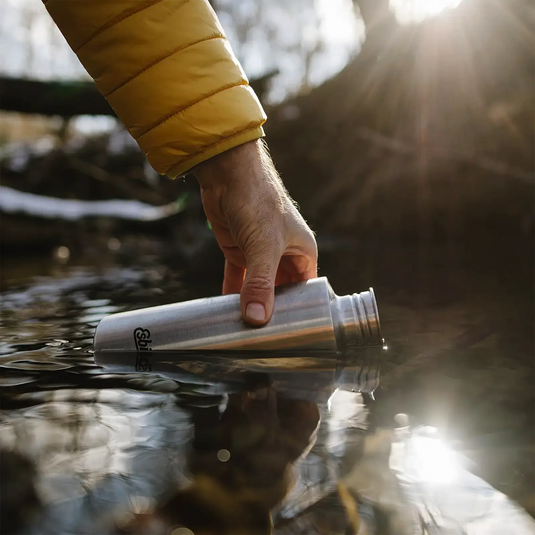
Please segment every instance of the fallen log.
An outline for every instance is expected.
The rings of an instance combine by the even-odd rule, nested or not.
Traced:
[[[91,115],[116,116],[114,111],[92,81],[44,81],[4,77],[0,77],[0,109],[4,111],[62,117],[66,119],[81,115]],[[267,90],[271,79],[278,74],[279,70],[272,70],[261,77],[251,80],[250,84],[262,101]]]
[[[0,109],[6,111],[49,116],[59,116],[67,119],[78,115],[94,115],[115,116],[114,112],[106,100],[100,93],[93,82],[42,81],[0,77]]]

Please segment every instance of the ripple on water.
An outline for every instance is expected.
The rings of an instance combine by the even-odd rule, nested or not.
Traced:
[[[0,376],[0,386],[4,387],[24,385],[25,384],[31,383],[34,381],[34,377],[28,376],[16,376],[10,375],[12,376]]]
[[[9,362],[3,362],[8,359],[0,358],[0,367],[18,370],[41,371],[55,371],[64,370],[72,368],[72,365],[64,363],[60,363],[48,360],[18,359],[22,355],[18,355],[16,360],[9,360]]]

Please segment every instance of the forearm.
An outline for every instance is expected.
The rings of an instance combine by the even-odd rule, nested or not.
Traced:
[[[215,14],[206,1],[164,0],[45,0],[45,6],[86,69],[157,171],[172,176],[182,174],[202,162],[234,147],[263,136],[262,126],[265,115],[240,66],[233,54]]]
[[[202,189],[215,188],[226,188],[232,183],[242,179],[247,180],[248,178],[261,177],[261,181],[268,181],[284,195],[286,191],[269,154],[264,140],[255,140],[235,147],[203,162],[194,168],[192,172],[198,180]]]

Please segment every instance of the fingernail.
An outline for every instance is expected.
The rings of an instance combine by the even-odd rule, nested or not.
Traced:
[[[265,309],[263,305],[259,303],[253,303],[255,302],[247,304],[246,311],[245,315],[247,319],[255,321],[264,321],[266,317]]]

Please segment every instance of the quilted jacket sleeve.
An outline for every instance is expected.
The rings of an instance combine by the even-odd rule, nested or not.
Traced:
[[[105,97],[158,172],[173,177],[183,174],[196,165],[231,148],[263,136],[262,126],[266,116],[226,38],[215,13],[206,0],[43,0],[44,4],[68,42]]]

